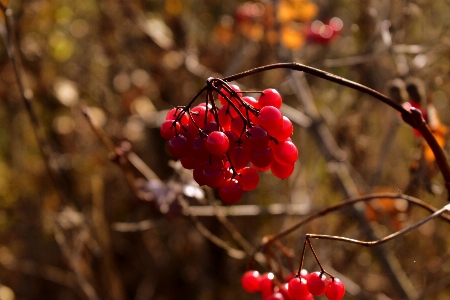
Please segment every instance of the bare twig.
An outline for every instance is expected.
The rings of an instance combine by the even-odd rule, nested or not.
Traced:
[[[408,227],[387,236],[378,240],[372,241],[362,241],[354,239],[344,237],[328,235],[316,234],[306,234],[306,239],[321,239],[336,240],[344,242],[351,243],[367,247],[370,247],[385,243],[399,236],[406,234],[411,231],[419,227],[429,221],[441,215],[446,212],[450,212],[450,204],[447,205],[440,209],[434,212],[434,213],[420,221]]]
[[[443,150],[439,145],[431,131],[424,120],[420,111],[416,109],[412,108],[409,111],[402,107],[403,106],[381,93],[363,85],[322,70],[294,62],[292,63],[278,63],[255,68],[230,76],[224,78],[223,81],[231,81],[236,80],[261,72],[281,68],[304,72],[326,80],[340,84],[369,95],[378,100],[390,106],[401,113],[401,115],[404,121],[415,129],[419,130],[435,155],[436,162],[446,182],[446,186],[447,190],[450,190],[450,166]],[[450,193],[449,191],[448,196],[450,201]]]

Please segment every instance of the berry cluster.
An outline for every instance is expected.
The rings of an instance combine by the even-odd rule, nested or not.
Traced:
[[[332,17],[328,22],[324,23],[322,21],[318,20],[313,21],[310,25],[307,32],[307,37],[309,41],[320,44],[327,44],[331,42],[339,33],[343,27],[343,23],[341,19],[336,17]]]
[[[164,139],[168,140],[168,149],[172,156],[179,158],[184,168],[193,170],[194,179],[201,186],[205,185],[210,187],[219,189],[219,196],[225,203],[232,204],[236,202],[241,198],[243,191],[253,190],[259,183],[259,173],[270,169],[277,178],[285,179],[293,173],[295,163],[298,157],[297,147],[293,144],[290,138],[293,131],[293,126],[290,120],[279,111],[283,99],[275,89],[265,89],[257,99],[250,96],[245,96],[238,86],[228,84],[218,79],[212,79],[206,89],[207,95],[206,102],[191,108],[192,102],[186,107],[174,108],[168,112],[165,122],[161,125],[160,132]]]
[[[338,300],[342,299],[345,293],[345,288],[342,282],[337,278],[333,277],[329,279],[323,274],[320,272],[315,272],[308,274],[307,270],[302,270],[300,274],[292,278],[286,283],[279,284],[275,279],[274,273],[268,273],[260,274],[258,271],[252,270],[245,272],[241,279],[241,284],[244,290],[250,293],[261,292],[263,300],[312,300],[316,296],[324,295],[330,300]]]

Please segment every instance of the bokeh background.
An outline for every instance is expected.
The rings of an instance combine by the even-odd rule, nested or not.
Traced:
[[[404,83],[420,87],[423,111],[440,119],[433,132],[445,148],[446,126],[450,124],[450,1],[442,0],[351,1],[347,0],[269,0],[265,1],[207,0],[103,0],[65,1],[26,0],[3,2],[13,11],[8,28],[2,18],[2,37],[8,33],[18,43],[14,56],[25,88],[21,90],[7,52],[8,42],[0,45],[0,298],[4,300],[21,299],[260,299],[260,295],[246,294],[240,286],[240,276],[250,267],[266,273],[270,267],[251,263],[246,254],[259,245],[264,237],[283,230],[313,212],[352,197],[376,191],[405,192],[440,208],[446,203],[446,191],[429,151],[393,109],[363,94],[312,76],[281,69],[253,75],[236,83],[248,90],[276,89],[283,95],[283,111],[295,124],[293,140],[301,153],[293,177],[280,181],[268,172],[261,175],[259,188],[244,195],[236,209],[224,208],[213,190],[200,190],[168,153],[158,128],[169,108],[187,104],[210,76],[222,77],[267,64],[295,61],[328,71],[393,96],[392,86],[404,92]],[[415,231],[374,249],[332,241],[314,241],[315,249],[326,269],[342,279],[347,287],[346,299],[450,299],[450,247],[448,222],[435,219]],[[280,250],[276,254],[287,271],[297,270],[305,233],[323,233],[368,240],[399,230],[429,215],[427,211],[398,202],[378,200],[356,208],[342,210],[307,224],[280,241],[293,254],[293,268]],[[30,101],[45,137],[46,150],[43,157],[36,136],[37,123],[32,121],[23,101],[24,94]],[[319,269],[309,251],[304,266],[312,272]],[[394,99],[408,102],[407,95]]]

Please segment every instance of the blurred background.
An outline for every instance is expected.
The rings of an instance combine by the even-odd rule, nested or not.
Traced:
[[[447,127],[450,123],[450,2],[446,0],[349,1],[345,0],[283,0],[251,1],[187,0],[51,1],[1,1],[12,9],[8,27],[2,14],[0,63],[0,300],[25,299],[260,299],[261,295],[244,293],[239,278],[249,268],[269,272],[267,264],[252,264],[248,257],[266,235],[274,235],[315,211],[356,196],[374,192],[407,193],[439,208],[446,204],[446,192],[430,151],[419,137],[391,108],[359,92],[303,73],[279,69],[249,76],[236,83],[244,90],[277,89],[283,97],[282,112],[294,122],[293,140],[301,153],[292,177],[282,181],[268,172],[261,175],[258,189],[245,193],[235,209],[221,204],[213,190],[198,189],[191,174],[170,158],[158,127],[171,107],[187,104],[211,76],[222,77],[263,65],[293,61],[316,67],[368,86],[389,95],[399,103],[407,101],[424,112],[436,138],[445,148]],[[450,299],[450,252],[447,221],[433,220],[406,236],[402,236],[382,246],[371,249],[339,242],[317,240],[312,244],[326,269],[344,281],[348,290],[345,299]],[[428,212],[403,202],[379,199],[367,205],[344,209],[309,223],[280,240],[293,256],[292,265],[283,251],[273,250],[287,272],[297,270],[305,232],[330,234],[366,240],[380,238],[426,217]],[[17,45],[14,55],[24,88],[20,89],[7,49],[7,33]],[[304,264],[310,272],[320,270],[309,251]],[[30,99],[39,124],[29,116],[23,98]]]

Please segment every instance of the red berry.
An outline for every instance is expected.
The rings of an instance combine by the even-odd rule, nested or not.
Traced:
[[[190,113],[194,121],[199,128],[202,128],[205,124],[209,122],[214,121],[214,118],[208,106],[208,113],[206,110],[206,106],[202,105],[198,105],[192,109]],[[206,118],[205,119],[206,112],[207,114]]]
[[[232,179],[226,179],[219,188],[219,196],[223,201],[224,202],[228,204],[233,204],[237,202],[242,196],[243,191],[242,187],[236,180]]]
[[[163,122],[160,128],[160,133],[162,137],[166,140],[169,140],[176,136],[176,132],[179,132],[180,128],[180,127],[179,123],[173,123],[175,122],[171,120],[167,120]]]
[[[187,113],[183,112],[181,109],[177,108],[173,108],[167,113],[166,118],[166,120],[176,120],[178,117],[178,121],[182,124],[188,124],[190,120],[190,119]]]
[[[314,272],[310,274],[308,278],[307,285],[309,291],[312,295],[317,296],[321,295],[325,293],[328,287],[328,281],[327,279],[324,275],[319,272]]]
[[[241,284],[245,291],[252,293],[259,292],[260,290],[260,275],[258,271],[251,270],[244,273],[241,279]]]
[[[273,292],[273,284],[274,274],[271,272],[267,273],[265,273],[261,275],[260,286],[260,290],[264,298],[272,294]]]
[[[195,168],[193,171],[193,177],[194,179],[198,184],[200,186],[206,185],[207,181],[207,179],[203,172],[203,169],[201,168]]]
[[[194,139],[191,146],[191,151],[193,155],[196,159],[202,158],[202,159],[208,156],[209,154],[208,150],[207,150],[205,145],[206,139],[201,137],[198,137]]]
[[[213,131],[215,132],[210,133],[207,138],[205,144],[206,149],[212,154],[217,155],[222,155],[226,153],[228,151],[229,147],[229,141],[227,136],[222,132],[218,131]]]
[[[272,136],[279,142],[285,141],[286,140],[293,135],[293,126],[291,121],[285,116],[283,116],[283,122],[282,127],[278,130],[271,133]]]
[[[289,293],[289,284],[287,283],[283,283],[285,284],[282,284],[279,288],[278,292],[282,294],[285,300],[293,300]]]
[[[345,287],[343,283],[337,278],[334,278],[329,284],[329,285],[325,294],[328,299],[331,300],[338,300],[342,299],[345,293]]]
[[[250,158],[251,163],[257,167],[263,169],[270,165],[273,161],[273,153],[272,149],[268,146],[264,148],[260,149],[251,151]]]
[[[283,117],[279,109],[273,106],[266,106],[262,108],[261,107],[257,120],[258,125],[262,127],[268,131],[270,133],[280,129],[283,123]]]
[[[258,101],[253,97],[248,96],[244,96],[243,98],[242,96],[242,100],[248,104],[255,108],[260,108],[259,105]]]
[[[214,121],[210,122],[209,122],[204,125],[202,129],[204,132],[208,134],[213,132],[219,130],[217,123]]]
[[[274,159],[281,164],[294,164],[296,161],[298,157],[298,150],[296,146],[292,142],[288,141],[283,141],[285,142],[280,142],[275,146],[273,148]]]
[[[229,155],[231,162],[231,163],[235,170],[236,171],[246,167],[250,161],[250,153],[246,148],[237,145],[229,149]]]
[[[245,126],[244,122],[242,118],[238,116],[231,120],[230,130],[235,133],[239,136],[242,134]]]
[[[263,128],[259,126],[254,126],[246,132],[242,139],[245,146],[251,149],[261,149],[267,146],[269,142],[269,138],[270,138],[266,130]]]
[[[307,281],[303,278],[295,278],[289,281],[289,288],[288,290],[292,300],[301,300],[303,299],[310,294],[310,292],[307,287]]]
[[[282,99],[280,95],[277,90],[270,88],[269,89],[265,89],[261,94],[258,99],[258,103],[260,108],[267,106],[272,106],[278,108],[280,108],[282,103]]]
[[[281,164],[274,160],[271,164],[270,166],[271,172],[272,170],[273,175],[281,179],[285,179],[287,178],[293,173],[294,169],[294,164],[290,165]]]
[[[190,155],[180,158],[180,161],[182,165],[185,169],[194,169],[197,165],[197,161],[194,156],[193,156],[191,152]]]
[[[248,191],[252,190],[256,188],[259,182],[259,176],[258,172],[254,169],[249,167],[247,167],[240,170],[239,171],[239,175],[237,179],[241,185],[244,191]]]
[[[188,141],[187,140],[183,135],[179,135],[169,140],[168,144],[168,148],[171,155],[177,158],[180,158],[188,155],[189,153]]]
[[[222,166],[215,165],[211,165],[211,166],[204,168],[203,173],[205,177],[205,184],[210,187],[213,188],[217,188],[222,185],[225,180],[225,172]]]
[[[219,123],[222,128],[228,128],[231,124],[231,117],[227,112],[227,108],[225,107],[223,107],[218,110],[218,119]]]
[[[264,167],[259,167],[255,166],[252,162],[251,164],[251,167],[257,171],[260,172],[265,172],[270,169],[270,163],[268,166]]]

